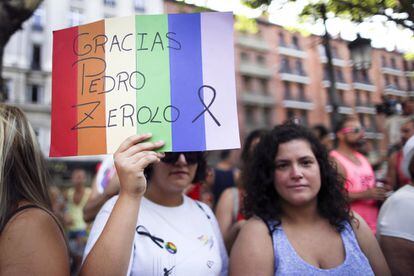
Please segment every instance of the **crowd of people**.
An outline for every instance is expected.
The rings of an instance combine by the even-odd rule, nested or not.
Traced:
[[[50,186],[44,159],[37,144],[35,134],[23,112],[15,107],[0,103],[0,275],[270,275],[411,275],[414,270],[414,148],[414,116],[401,117],[399,146],[394,147],[383,160],[388,164],[384,178],[379,179],[363,148],[364,130],[358,118],[350,115],[342,117],[332,131],[336,139],[331,139],[329,130],[321,124],[311,128],[289,121],[269,129],[254,130],[245,138],[241,152],[227,150],[220,153],[220,160],[214,168],[208,165],[208,152],[158,152],[164,141],[150,142],[151,133],[131,136],[122,143],[105,169],[105,184],[98,176],[89,186],[85,170],[76,167],[71,173],[71,187],[63,192],[57,186]]]

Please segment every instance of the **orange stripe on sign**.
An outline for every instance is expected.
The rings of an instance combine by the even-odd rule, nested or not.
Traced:
[[[104,19],[90,24],[79,26],[78,35],[78,45],[77,50],[78,60],[77,91],[78,105],[77,109],[78,127],[78,155],[87,155],[102,154],[106,153],[105,105],[105,82],[103,77],[105,73],[105,45],[106,40]]]

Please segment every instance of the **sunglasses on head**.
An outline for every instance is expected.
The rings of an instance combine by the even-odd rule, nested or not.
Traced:
[[[169,164],[175,164],[178,160],[181,154],[183,154],[185,158],[187,164],[195,164],[202,160],[202,152],[166,152],[164,157],[160,160],[163,162]]]
[[[356,133],[354,134],[360,133],[364,131],[364,128],[360,127],[358,127],[352,128],[349,127],[341,129],[341,132],[345,134],[350,133]]]

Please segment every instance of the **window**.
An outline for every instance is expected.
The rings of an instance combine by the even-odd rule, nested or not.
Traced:
[[[279,35],[279,45],[284,46],[286,46],[285,37],[283,32],[280,32]]]
[[[344,91],[342,90],[337,90],[338,92],[338,96],[340,105],[342,106],[346,106],[346,104],[344,98]]]
[[[298,84],[298,94],[299,100],[304,101],[308,100],[306,99],[304,85],[302,84]]]
[[[372,104],[371,93],[367,93],[366,96],[367,102],[366,102],[368,106],[371,106]]]
[[[41,87],[38,85],[29,85],[27,89],[26,100],[26,102],[33,103],[42,103],[43,98],[42,91]]]
[[[265,57],[261,55],[257,55],[256,60],[258,64],[264,65],[265,63]]]
[[[134,0],[134,8],[136,12],[145,12],[145,0]]]
[[[283,57],[281,61],[281,72],[284,73],[290,73],[291,71],[289,61],[286,57]]]
[[[254,126],[255,124],[254,112],[254,108],[251,106],[245,106],[245,121],[248,126]]]
[[[412,83],[410,78],[407,78],[407,90],[409,91],[413,91],[412,87]]]
[[[392,58],[391,59],[391,66],[392,68],[396,68],[396,61],[394,57]]]
[[[243,85],[245,90],[250,91],[252,90],[252,78],[248,76],[242,76]]]
[[[39,31],[43,31],[44,19],[44,10],[41,6],[40,8],[36,9],[34,13],[33,12],[32,21],[32,30]]]
[[[12,89],[12,80],[8,79],[4,79],[3,82],[3,89],[1,90],[3,93],[2,97],[3,97],[2,101],[6,101],[10,100],[10,94],[11,96],[13,92]]]
[[[264,108],[263,111],[263,121],[265,126],[270,127],[272,124],[272,110],[269,108]]]
[[[36,70],[40,70],[41,68],[41,46],[36,44],[34,44],[32,48],[32,56],[31,69]]]
[[[294,110],[292,109],[287,109],[287,115],[286,113],[287,117],[287,120],[292,120],[296,117],[295,114]]]
[[[301,59],[300,61],[299,59],[295,61],[296,67],[296,73],[303,76],[304,74],[305,76],[305,73],[303,69],[303,65]]]
[[[384,81],[386,86],[388,86],[390,83],[389,76],[388,75],[384,75]]]
[[[381,56],[382,64],[383,67],[387,67],[388,65],[387,64],[387,60],[385,56]]]
[[[356,94],[356,105],[359,106],[361,105],[361,91],[358,91],[357,89]]]
[[[260,79],[259,78],[260,92],[262,92],[262,94],[267,95],[268,93],[268,80],[266,79]]]
[[[241,52],[240,57],[242,61],[246,61],[245,62],[249,60],[249,57],[247,53],[245,52]]]
[[[366,83],[370,83],[369,76],[368,77],[368,72],[366,70],[362,69],[361,71],[360,69],[362,80]]]
[[[295,49],[300,49],[299,42],[299,40],[297,36],[293,36],[292,39],[292,43]]]
[[[338,49],[336,46],[333,46],[331,47],[332,51],[332,57],[335,58],[339,58]]]
[[[116,5],[116,0],[104,0],[104,5],[106,6],[115,7]]]
[[[305,110],[301,110],[300,115],[300,122],[299,122],[301,125],[308,126],[308,112]]]
[[[335,71],[336,75],[336,79],[340,82],[344,82],[344,79],[342,70],[340,68],[336,68]]]
[[[399,83],[399,79],[396,75],[396,77],[394,77],[394,82],[397,89],[399,89],[400,85]]]
[[[285,99],[287,100],[291,100],[292,98],[291,90],[290,87],[290,83],[285,81],[286,82],[282,82],[284,83],[284,87]]]
[[[77,26],[82,24],[83,22],[83,15],[81,10],[76,8],[71,8],[69,15],[69,21],[70,26]]]

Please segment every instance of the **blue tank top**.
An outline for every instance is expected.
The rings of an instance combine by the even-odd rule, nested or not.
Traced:
[[[366,276],[370,275],[374,275],[368,260],[361,250],[353,230],[351,226],[348,222],[344,223],[345,229],[341,232],[341,236],[345,249],[345,259],[343,263],[335,268],[327,269],[320,269],[304,261],[296,252],[290,243],[281,226],[282,225],[276,226],[274,222],[268,223],[268,225],[271,228],[275,259],[275,275],[362,275]]]

